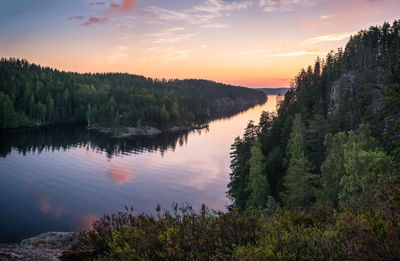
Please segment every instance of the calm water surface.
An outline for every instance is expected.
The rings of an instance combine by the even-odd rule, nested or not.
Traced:
[[[275,111],[276,96],[268,96],[268,102],[228,118],[211,121],[208,129],[177,134],[164,134],[155,138],[145,138],[122,141],[116,141],[95,133],[89,132],[83,128],[69,126],[0,134],[0,242],[17,242],[25,238],[49,231],[72,231],[89,229],[93,220],[107,213],[123,210],[124,205],[134,206],[136,212],[153,212],[157,204],[167,209],[174,202],[187,202],[193,205],[196,209],[203,203],[214,209],[223,210],[231,203],[226,196],[230,170],[230,147],[236,137],[242,134],[249,120],[258,120],[262,110]]]

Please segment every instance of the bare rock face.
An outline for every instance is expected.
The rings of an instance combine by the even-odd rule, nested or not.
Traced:
[[[359,103],[359,98],[364,95],[362,92],[369,94],[371,98],[368,102],[372,109],[371,113],[376,114],[380,114],[383,110],[385,106],[385,98],[383,84],[384,70],[378,67],[373,70],[372,75],[368,81],[370,86],[360,86],[360,82],[366,82],[364,76],[359,73],[353,72],[349,72],[344,74],[331,85],[330,100],[328,111],[328,116],[330,117],[334,116],[338,113],[341,102],[341,95],[346,94],[345,96],[353,106],[351,109],[351,117],[353,120],[361,118],[360,115],[364,114],[363,108],[359,106],[356,109],[353,105]]]
[[[140,128],[128,127],[122,127],[124,128],[120,128],[119,133],[111,136],[114,138],[126,138],[134,136],[147,136],[149,137],[156,136],[162,133],[160,130],[154,127],[145,127],[138,129]]]
[[[98,126],[94,127],[93,126],[87,129],[93,130],[98,132],[109,136],[113,138],[127,138],[137,136],[144,136],[151,137],[156,136],[162,133],[163,132],[154,127],[150,127],[146,126],[146,127],[139,128],[124,126],[117,129],[118,128],[106,127],[102,127]]]
[[[372,102],[374,110],[373,112],[376,113],[382,112],[385,106],[385,102],[384,83],[384,72],[385,72],[383,68],[377,68],[375,76],[375,82],[374,86],[372,90],[373,94],[373,98]]]
[[[73,245],[77,243],[77,233],[75,232],[47,232],[34,237],[22,240],[21,245],[37,245],[41,244],[52,245],[56,246],[57,245],[62,245],[60,246],[72,244]]]
[[[354,73],[350,72],[345,74],[344,74],[337,80],[332,84],[330,98],[330,102],[328,111],[328,115],[331,116],[337,114],[339,109],[339,97],[341,90],[345,89],[348,90],[353,90],[356,77]]]
[[[53,261],[59,260],[63,253],[65,251],[69,250],[73,245],[77,243],[77,232],[48,232],[31,238],[22,240],[21,244],[0,244],[0,261],[11,260],[25,261],[29,260],[36,261]]]
[[[26,245],[12,244],[5,245],[0,245],[0,261],[12,260],[25,261],[25,260],[40,261],[57,261],[62,255],[62,253],[66,250],[58,248],[41,246]]]

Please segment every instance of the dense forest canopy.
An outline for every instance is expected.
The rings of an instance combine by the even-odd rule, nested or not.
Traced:
[[[314,65],[302,70],[295,78],[290,89],[278,106],[276,114],[264,112],[258,125],[253,122],[249,123],[243,136],[237,138],[232,146],[231,174],[228,194],[234,203],[232,207],[242,210],[251,207],[267,208],[278,205],[288,209],[307,208],[316,202],[331,206],[335,208],[352,201],[360,201],[365,194],[372,194],[398,169],[400,154],[400,21],[395,21],[392,25],[385,23],[381,26],[371,27],[352,36],[344,49],[339,48],[337,52],[330,51],[324,59],[317,58]]]
[[[109,73],[83,74],[68,72],[63,72],[53,69],[32,64],[25,60],[11,58],[7,59],[1,58],[0,63],[0,128],[40,125],[69,122],[73,123],[86,122],[90,125],[94,123],[115,126],[123,125],[140,127],[145,125],[159,127],[181,126],[204,122],[210,119],[210,113],[218,99],[227,98],[234,102],[254,104],[264,102],[266,97],[262,92],[242,87],[228,85],[205,80],[167,80],[152,79],[141,76],[119,73]]]

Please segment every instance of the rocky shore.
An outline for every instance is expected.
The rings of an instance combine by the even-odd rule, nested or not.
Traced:
[[[47,232],[31,238],[22,240],[21,244],[0,244],[0,261],[7,261],[11,260],[22,261],[56,261],[60,259],[64,252],[72,248],[77,242],[77,232]]]
[[[149,137],[153,137],[161,134],[167,132],[174,132],[187,131],[197,129],[202,129],[208,127],[207,123],[202,125],[195,125],[183,127],[173,126],[173,127],[161,130],[157,128],[153,127],[148,127],[148,126],[140,128],[131,127],[127,126],[123,126],[118,128],[99,126],[95,126],[87,127],[88,129],[104,134],[113,138],[128,138],[138,136]]]

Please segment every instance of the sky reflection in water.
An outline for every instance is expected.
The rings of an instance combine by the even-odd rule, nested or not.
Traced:
[[[0,208],[2,212],[0,216],[0,242],[17,242],[23,238],[49,231],[72,231],[89,229],[93,221],[104,214],[123,210],[124,205],[133,206],[136,212],[153,212],[157,204],[167,209],[174,202],[188,202],[197,208],[203,203],[214,209],[223,210],[230,203],[226,196],[227,185],[230,171],[230,147],[236,137],[242,134],[249,120],[257,121],[263,110],[271,111],[275,110],[276,96],[269,96],[268,102],[231,117],[210,122],[209,129],[182,134],[169,134],[150,140],[113,141],[80,128],[70,127],[25,134],[2,134],[0,149]]]

